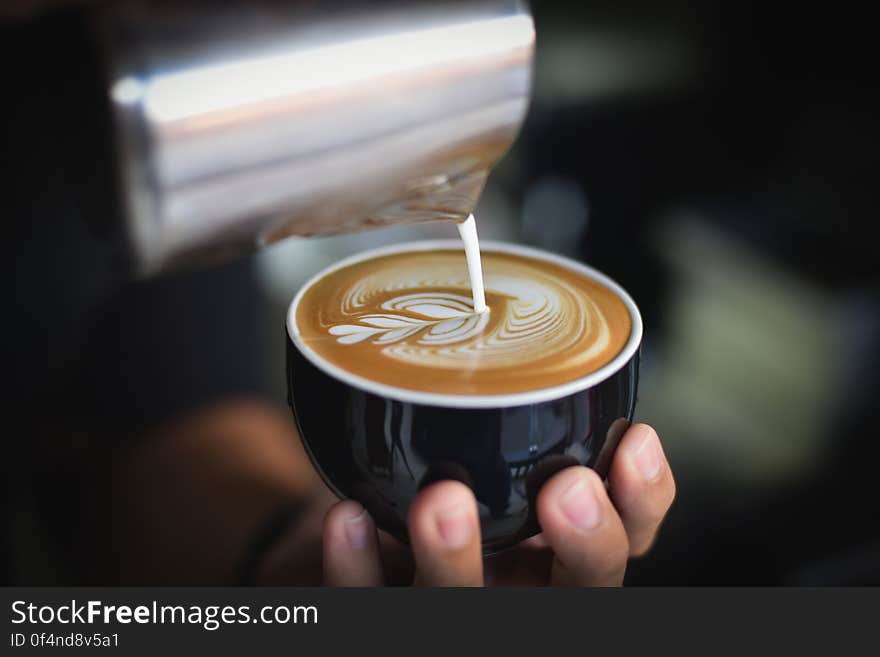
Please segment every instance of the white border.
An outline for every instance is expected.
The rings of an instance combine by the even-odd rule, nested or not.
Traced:
[[[609,288],[621,298],[630,313],[632,324],[630,337],[619,354],[606,365],[584,377],[559,385],[527,392],[493,395],[456,395],[416,391],[380,383],[350,373],[326,361],[303,342],[295,323],[296,309],[305,292],[318,280],[337,270],[368,259],[405,252],[451,249],[463,249],[461,241],[450,239],[417,241],[373,249],[344,259],[326,268],[307,281],[300,289],[289,306],[286,320],[288,335],[300,352],[314,365],[329,375],[352,386],[380,396],[404,402],[443,407],[466,408],[496,408],[528,405],[561,398],[589,388],[608,378],[622,368],[635,354],[641,342],[643,330],[641,316],[635,302],[619,284],[593,268],[568,258],[532,248],[508,243],[488,241],[480,243],[481,252],[491,251],[521,255],[556,264],[573,270]]]

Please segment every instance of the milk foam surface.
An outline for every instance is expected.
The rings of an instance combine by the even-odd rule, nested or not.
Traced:
[[[558,264],[512,253],[484,251],[482,257],[487,312],[475,313],[465,255],[460,249],[395,253],[360,262],[333,271],[316,281],[303,295],[296,312],[297,329],[304,343],[323,359],[340,368],[373,381],[407,389],[452,394],[492,395],[535,390],[575,380],[606,365],[621,351],[629,337],[633,322],[623,300],[601,283]]]

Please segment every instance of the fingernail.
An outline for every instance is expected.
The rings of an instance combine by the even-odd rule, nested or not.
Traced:
[[[456,505],[437,512],[436,521],[439,535],[448,548],[461,548],[471,541],[474,525],[472,514],[465,505]]]
[[[642,439],[634,454],[634,459],[636,467],[644,480],[649,481],[656,479],[660,472],[661,466],[661,456],[659,444],[653,432],[647,429]]]
[[[577,481],[571,484],[561,495],[559,499],[559,505],[563,513],[570,523],[579,529],[585,531],[594,529],[599,525],[601,518],[601,508],[592,485],[584,476],[579,476]]]
[[[362,549],[366,547],[368,542],[370,525],[369,517],[365,509],[361,513],[344,521],[344,531],[349,544],[354,549]]]

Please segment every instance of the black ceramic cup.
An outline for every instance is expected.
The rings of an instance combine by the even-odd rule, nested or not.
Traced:
[[[288,397],[306,450],[327,485],[340,497],[357,500],[369,511],[379,527],[407,543],[407,516],[410,504],[421,488],[441,479],[456,479],[471,487],[478,502],[484,553],[501,550],[539,532],[534,503],[542,483],[561,469],[576,464],[588,466],[605,478],[615,449],[632,418],[636,402],[642,323],[636,304],[620,286],[598,271],[575,261],[530,248],[500,243],[481,243],[481,250],[520,254],[564,266],[604,284],[621,298],[631,315],[633,329],[623,349],[610,363],[582,378],[553,387],[506,395],[456,395],[428,393],[380,384],[349,373],[322,359],[301,340],[295,322],[297,304],[310,285],[330,272],[353,263],[392,253],[462,247],[458,241],[439,240],[406,244],[366,252],[340,262],[318,274],[303,287],[291,303],[287,316],[287,367]]]

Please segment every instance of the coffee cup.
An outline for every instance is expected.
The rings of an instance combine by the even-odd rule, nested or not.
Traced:
[[[379,527],[406,543],[408,508],[419,491],[438,480],[455,479],[471,487],[478,504],[484,552],[491,553],[508,547],[541,531],[535,513],[535,500],[542,484],[557,471],[572,465],[588,466],[605,478],[614,451],[632,419],[636,404],[642,323],[637,306],[623,288],[603,274],[580,262],[524,246],[491,242],[481,244],[490,312],[502,313],[492,306],[493,280],[493,260],[521,260],[532,268],[570,275],[608,292],[626,317],[627,335],[617,335],[619,344],[600,366],[577,377],[549,382],[543,371],[530,375],[527,364],[511,370],[511,375],[481,381],[479,372],[465,356],[461,361],[464,372],[454,380],[472,382],[465,395],[450,389],[449,376],[457,374],[454,369],[420,369],[404,360],[427,349],[402,349],[422,328],[400,329],[393,318],[340,326],[313,321],[306,305],[326,297],[317,285],[331,286],[340,272],[359,272],[358,267],[379,263],[369,271],[383,271],[381,265],[405,257],[422,258],[430,270],[432,254],[461,252],[460,241],[432,240],[377,249],[348,258],[322,271],[305,284],[289,306],[286,325],[288,398],[306,451],[327,485],[340,497],[358,500],[369,512]],[[386,366],[347,366],[348,352],[338,345],[371,340],[393,356]],[[444,357],[459,356],[441,338],[467,326],[466,317],[430,330]],[[385,285],[385,298],[391,293],[422,311],[404,283]],[[444,289],[452,308],[463,303],[458,295],[450,292],[446,281]],[[559,319],[542,310],[545,325],[559,327]],[[462,252],[463,277],[454,284],[466,286],[467,276]],[[358,297],[349,292],[339,297],[356,304]],[[382,308],[403,307],[403,302],[386,301]],[[577,330],[596,330],[588,320]],[[315,330],[326,330],[326,335],[316,340]],[[533,389],[520,389],[529,386],[530,376],[538,385]],[[366,325],[366,338],[355,333]],[[363,285],[358,281],[353,288],[361,294]],[[510,351],[522,358],[522,347]],[[536,344],[552,344],[549,336]],[[497,305],[508,298],[499,293]],[[319,328],[306,330],[305,323]]]

